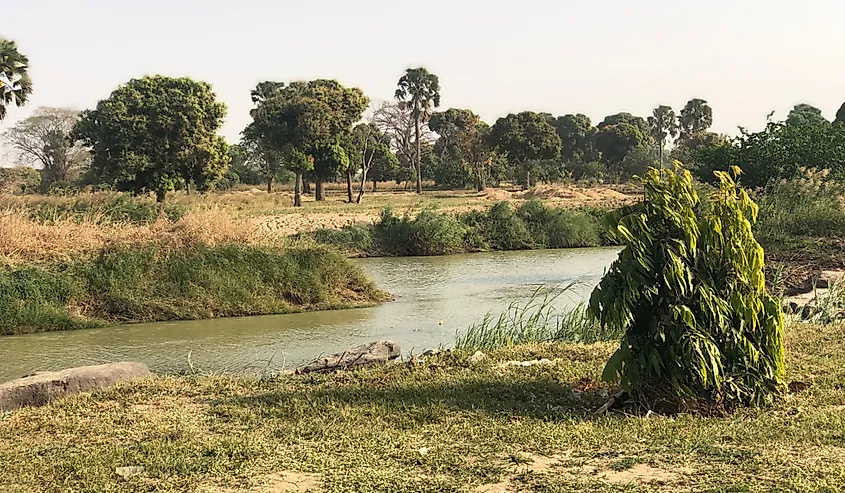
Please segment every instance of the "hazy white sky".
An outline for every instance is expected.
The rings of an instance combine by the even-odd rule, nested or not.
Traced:
[[[223,133],[233,142],[249,120],[249,91],[258,81],[336,78],[344,85],[361,87],[373,100],[391,99],[398,79],[408,66],[424,66],[440,76],[444,107],[472,108],[490,123],[510,111],[533,110],[557,114],[584,112],[596,123],[608,114],[623,111],[645,116],[658,104],[669,104],[677,111],[692,97],[706,98],[714,109],[714,130],[735,135],[737,124],[758,130],[765,123],[765,115],[773,110],[782,118],[795,103],[806,102],[820,107],[830,119],[845,99],[845,37],[841,25],[845,15],[844,0],[712,0],[692,3],[681,0],[608,0],[600,1],[534,0],[430,0],[426,2],[387,0],[143,0],[16,0],[5,4],[0,19],[0,36],[14,39],[30,60],[35,92],[27,108],[12,110],[0,130],[40,106],[90,108],[128,79],[149,74],[192,77],[212,83],[219,99],[228,105],[229,113]]]

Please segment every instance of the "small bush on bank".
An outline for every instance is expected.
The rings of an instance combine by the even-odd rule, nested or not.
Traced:
[[[544,248],[565,248],[599,246],[601,242],[598,221],[584,212],[549,208],[539,201],[528,201],[520,207],[518,213],[525,223],[532,236],[535,245],[540,245]]]
[[[275,250],[234,245],[215,247],[193,247],[171,252],[153,248],[104,250],[97,257],[72,264],[42,268],[26,267],[0,272],[0,334],[73,329],[100,323],[164,321],[273,314],[310,309],[324,309],[371,303],[383,300],[384,294],[376,289],[363,272],[340,254],[324,248],[294,249],[283,253]]]
[[[394,215],[391,209],[387,208],[382,213],[380,220],[375,224],[374,231],[377,241],[377,247],[385,254],[396,256],[423,256],[444,255],[458,253],[465,251],[464,242],[467,232],[465,227],[454,215],[428,210],[423,210],[414,217],[407,213],[400,217]]]
[[[770,403],[785,390],[784,374],[783,317],[781,305],[765,290],[763,251],[751,232],[759,209],[735,182],[740,170],[716,174],[721,183],[706,214],[699,216],[696,211],[699,200],[688,171],[679,168],[674,171],[650,169],[643,179],[646,201],[620,209],[608,217],[613,231],[627,245],[591,296],[590,313],[603,327],[624,329],[623,343],[608,363],[604,375],[606,380],[619,383],[650,406],[673,410],[694,409],[728,409],[738,406]]]

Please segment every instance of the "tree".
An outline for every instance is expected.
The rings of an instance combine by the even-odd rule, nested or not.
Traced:
[[[420,127],[419,138],[416,138],[416,123],[412,109],[405,103],[383,103],[374,110],[372,121],[389,140],[391,149],[397,156],[402,164],[409,167],[415,166],[417,153],[417,141],[420,145],[420,150],[432,144],[435,140],[434,134],[430,129],[427,122]]]
[[[325,148],[338,147],[351,130],[353,122],[359,121],[370,100],[358,88],[346,88],[334,80],[319,79],[306,82],[294,82],[281,89],[266,100],[260,101],[252,112],[253,121],[244,132],[252,140],[281,158],[287,168],[296,174],[294,206],[301,206],[302,180],[305,172],[315,171],[316,153],[322,158],[326,156]],[[330,160],[321,158],[321,169],[318,174],[322,176],[332,166],[322,167]]]
[[[517,114],[510,114],[505,117],[499,118],[492,128],[488,137],[491,147],[507,154],[509,160],[521,168],[524,173],[526,188],[531,186],[531,178],[530,167],[533,161],[559,158],[560,153],[561,141],[555,130],[543,115],[532,112],[524,112]]]
[[[314,173],[316,177],[315,198],[318,202],[325,200],[324,182],[337,176],[348,169],[350,163],[348,155],[342,146],[338,144],[332,144],[328,145],[319,145],[315,148],[313,153],[314,161]]]
[[[685,106],[681,111],[679,119],[680,133],[681,140],[685,140],[696,134],[707,131],[713,125],[713,116],[711,108],[706,100],[695,98],[687,102]]]
[[[837,110],[835,121],[836,122],[845,124],[845,104],[844,102],[838,111]]]
[[[626,246],[591,296],[589,312],[604,328],[624,331],[620,347],[608,362],[603,375],[606,381],[618,383],[652,409],[685,410],[717,410],[769,403],[786,391],[783,338],[784,318],[780,302],[766,292],[763,250],[751,232],[759,210],[745,190],[736,186],[739,168],[717,173],[719,189],[710,196],[709,207],[701,208],[689,171],[652,169],[644,176],[645,201],[613,212],[607,218],[610,236]]]
[[[251,101],[256,105],[280,93],[285,88],[285,84],[283,82],[269,81],[265,81],[257,84],[255,88],[251,92]]]
[[[441,182],[447,174],[451,177],[447,181],[461,186],[465,183],[464,178],[470,172],[477,191],[482,191],[486,185],[487,168],[492,160],[492,151],[487,141],[490,130],[489,126],[470,110],[452,108],[444,112],[433,114],[429,123],[430,129],[441,135],[434,146],[434,154],[439,161]],[[466,172],[461,172],[461,168],[465,168]]]
[[[658,144],[659,148],[659,160],[661,169],[663,165],[664,146],[668,137],[675,138],[678,134],[678,126],[676,116],[671,107],[662,105],[653,110],[653,115],[647,119],[651,131],[651,135]]]
[[[17,107],[24,106],[32,92],[32,84],[28,73],[29,61],[27,57],[19,52],[16,42],[0,38],[0,121],[5,119],[8,108],[13,105]]]
[[[399,176],[403,169],[410,170],[410,168],[402,168],[398,159],[394,153],[388,148],[378,148],[371,162],[368,174],[368,179],[372,181],[372,191],[377,192],[377,182],[383,182],[391,180],[396,180],[398,184],[401,177]],[[363,196],[361,191],[358,196]]]
[[[555,119],[553,124],[562,142],[561,151],[561,157],[566,161],[588,162],[598,159],[594,144],[594,140],[598,130],[593,126],[589,117],[582,114],[573,115],[568,114]]]
[[[622,124],[627,124],[635,127],[644,139],[649,140],[651,139],[651,128],[648,122],[644,119],[626,112],[623,112],[611,115],[608,115],[597,127],[599,131],[603,130],[607,127]]]
[[[229,154],[230,160],[229,171],[237,176],[237,183],[241,183],[247,185],[258,185],[266,182],[258,171],[251,158],[249,148],[244,144],[234,144],[229,146]]]
[[[365,185],[371,170],[375,167],[380,171],[380,177],[387,179],[392,178],[391,171],[394,167],[398,167],[398,161],[389,148],[389,138],[373,123],[361,123],[353,128],[350,140],[350,163],[354,162],[361,171],[360,185],[356,203],[361,203],[365,192]],[[374,190],[377,182],[373,180]],[[350,169],[354,166],[350,164]]]
[[[415,123],[416,159],[416,187],[418,195],[422,193],[421,155],[422,155],[421,126],[429,118],[432,107],[436,108],[440,106],[440,91],[439,78],[424,68],[407,69],[406,74],[399,79],[395,97],[399,101],[406,102],[411,109]]]
[[[226,143],[217,134],[226,113],[225,104],[217,102],[210,84],[186,78],[154,76],[131,80],[117,89],[106,99],[99,102],[96,109],[84,112],[73,133],[73,138],[81,140],[92,149],[92,168],[101,181],[112,183],[117,189],[137,194],[155,192],[158,203],[164,201],[167,192],[173,190],[178,182],[194,183],[201,187],[207,186],[223,175],[229,160]]]
[[[3,134],[4,139],[12,149],[16,151],[21,162],[41,167],[43,191],[47,191],[52,183],[59,181],[70,181],[74,174],[86,166],[90,156],[89,152],[80,143],[72,141],[71,134],[80,117],[80,112],[68,109],[43,107],[37,109],[32,116],[18,122]]]
[[[603,127],[598,133],[596,137],[596,147],[602,154],[603,159],[611,170],[620,173],[622,164],[624,160],[632,150],[647,143],[647,139],[643,135],[639,129],[633,125],[628,123],[619,123]]]
[[[795,106],[790,112],[787,117],[786,124],[791,125],[815,124],[822,123],[831,123],[826,119],[825,119],[820,109],[806,103],[802,103]]]

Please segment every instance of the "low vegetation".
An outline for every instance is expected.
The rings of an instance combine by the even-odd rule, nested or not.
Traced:
[[[160,377],[92,395],[78,396],[41,408],[0,415],[0,490],[12,493],[77,491],[242,492],[283,490],[324,493],[404,492],[499,493],[506,491],[592,492],[831,492],[845,490],[845,417],[842,384],[845,380],[845,331],[842,325],[811,326],[801,325],[786,327],[787,380],[805,389],[770,407],[737,411],[725,416],[643,414],[631,408],[623,413],[593,414],[616,389],[600,380],[605,362],[615,348],[611,345],[540,344],[491,350],[483,362],[469,363],[470,351],[458,351],[379,369],[327,375],[281,377],[262,381],[221,376],[182,378]],[[552,364],[528,366],[501,366],[510,361],[533,361],[546,357]],[[141,467],[137,476],[124,478],[115,473],[120,467]]]
[[[585,209],[567,209],[551,207],[540,201],[526,201],[515,207],[506,201],[498,202],[485,209],[459,213],[444,212],[429,208],[397,215],[391,208],[385,208],[373,225],[355,225],[336,230],[319,230],[311,234],[301,235],[325,244],[335,246],[348,253],[367,256],[430,256],[483,251],[497,251],[562,248],[593,247],[612,244],[603,232],[600,216],[604,213]]]
[[[296,311],[360,306],[385,300],[386,295],[375,288],[361,270],[337,253],[321,248],[290,249],[284,252],[258,247],[247,247],[232,244],[213,247],[195,246],[169,251],[154,247],[105,249],[93,257],[74,262],[15,267],[0,271],[0,335],[81,328],[104,324],[196,319],[286,313]]]

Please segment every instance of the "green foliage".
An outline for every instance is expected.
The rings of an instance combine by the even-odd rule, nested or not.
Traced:
[[[217,101],[210,84],[189,79],[156,76],[134,79],[116,89],[108,98],[99,102],[96,109],[84,112],[74,131],[74,138],[81,140],[91,147],[93,156],[92,168],[101,181],[114,184],[117,189],[137,194],[155,192],[158,200],[163,201],[166,193],[180,184],[195,183],[200,190],[206,188],[223,174],[229,161],[227,143],[216,134],[225,119],[226,107]]]
[[[720,188],[711,199],[711,208],[702,218],[695,214],[699,199],[693,186],[690,173],[684,170],[649,171],[643,179],[646,197],[643,203],[624,208],[608,216],[610,230],[625,243],[626,247],[591,297],[590,312],[603,326],[623,328],[625,335],[621,346],[608,363],[604,378],[614,381],[656,406],[675,409],[694,408],[725,408],[769,403],[784,391],[783,316],[779,303],[766,292],[763,270],[763,250],[752,235],[752,224],[757,218],[758,208],[744,190],[737,187],[733,179],[740,171],[735,168],[732,174],[718,172]]]
[[[0,121],[4,120],[9,106],[13,105],[17,107],[24,106],[32,92],[32,83],[28,73],[29,65],[29,59],[19,51],[15,41],[0,38]]]
[[[561,150],[561,140],[555,129],[543,114],[531,112],[524,112],[517,114],[511,114],[498,120],[491,129],[487,139],[490,146],[506,156],[510,162],[520,167],[526,177],[526,186],[530,186],[530,166],[533,161],[555,159],[559,157]]]
[[[790,179],[799,175],[802,169],[830,170],[837,177],[845,177],[845,125],[834,124],[823,121],[806,121],[801,124],[793,124],[770,122],[763,131],[755,133],[744,132],[740,137],[725,144],[700,148],[694,155],[694,160],[697,165],[696,176],[703,181],[713,181],[714,171],[723,171],[740,164],[744,172],[741,181],[743,185],[751,188],[762,187],[780,179]]]
[[[803,125],[810,124],[831,123],[824,118],[821,110],[811,105],[804,103],[795,106],[790,112],[787,117],[786,123],[789,125]]]
[[[531,249],[534,244],[534,239],[523,218],[508,202],[498,202],[489,209],[481,224],[481,231],[486,243],[494,250],[524,250]]]
[[[439,79],[437,75],[430,73],[426,68],[408,68],[406,73],[398,80],[395,98],[410,108],[415,125],[415,140],[414,164],[416,172],[416,185],[417,193],[422,193],[422,151],[421,126],[430,118],[432,109],[440,106],[441,97]]]
[[[41,187],[42,177],[39,171],[29,167],[20,166],[11,168],[0,167],[0,192],[16,194],[32,194],[37,192]]]
[[[599,156],[594,144],[596,134],[599,130],[592,126],[591,120],[588,116],[581,114],[574,115],[569,114],[556,118],[553,124],[562,143],[561,148],[561,157],[566,161],[590,162],[598,160]]]
[[[615,173],[620,173],[623,161],[629,154],[634,149],[645,144],[647,140],[647,134],[643,134],[639,128],[632,124],[625,122],[602,127],[596,137],[596,147],[602,154],[603,161],[607,163],[609,169]]]
[[[582,212],[556,208],[549,208],[539,201],[529,201],[519,206],[518,215],[524,222],[531,234],[532,243],[535,248],[568,248],[598,246],[602,243],[595,219]]]
[[[341,255],[322,248],[296,249],[282,253],[273,250],[232,245],[211,248],[199,247],[171,252],[148,248],[133,250],[106,250],[96,258],[72,264],[42,268],[27,267],[0,272],[0,334],[81,328],[104,323],[179,320],[284,313],[306,309],[324,309],[380,301],[383,297],[361,271]]]
[[[396,256],[427,256],[444,255],[462,252],[465,238],[467,231],[464,225],[453,215],[432,210],[424,210],[413,216],[407,213],[401,217],[395,216],[389,207],[382,211],[381,219],[375,225],[374,232],[378,240],[378,246],[385,253]]]
[[[706,131],[713,125],[713,118],[712,109],[706,100],[696,98],[689,101],[681,111],[679,119],[680,134],[682,140]]]

